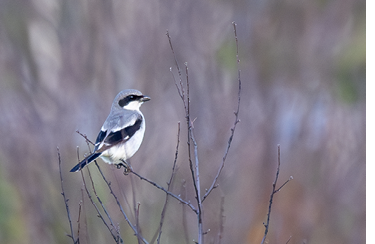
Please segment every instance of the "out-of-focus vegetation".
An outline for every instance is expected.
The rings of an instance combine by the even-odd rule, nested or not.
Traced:
[[[291,235],[290,243],[365,243],[365,98],[366,48],[365,0],[302,1],[298,0],[274,1],[158,1],[80,0],[46,1],[0,0],[0,243],[69,243],[69,226],[61,193],[56,146],[60,148],[65,188],[71,209],[72,219],[76,232],[79,205],[82,200],[81,243],[112,243],[113,239],[103,225],[82,189],[81,174],[68,172],[77,162],[77,145],[81,157],[88,151],[85,140],[76,133],[77,129],[94,140],[109,111],[112,100],[121,89],[136,88],[153,99],[142,107],[147,123],[145,139],[138,153],[130,161],[136,171],[162,185],[168,181],[174,157],[178,121],[184,121],[184,112],[169,68],[175,64],[165,33],[169,30],[179,63],[188,62],[191,93],[191,117],[196,119],[194,123],[201,165],[201,182],[203,189],[209,187],[221,161],[232,125],[237,96],[237,75],[232,20],[237,22],[242,88],[240,119],[219,185],[205,202],[204,229],[211,229],[205,236],[206,243],[216,243],[220,226],[220,198],[224,197],[224,229],[222,243],[259,243],[263,235],[269,197],[277,160],[277,144],[281,144],[281,165],[280,183],[291,175],[295,178],[275,196],[268,243],[285,243]],[[150,240],[158,227],[165,194],[135,177],[127,176],[100,161],[133,221],[135,203],[140,202],[140,226],[145,239]],[[196,216],[172,199],[167,210],[161,243],[192,243],[196,235]],[[174,191],[195,202],[186,153],[186,134],[183,128]],[[120,214],[117,206],[94,167],[90,166],[99,194],[121,228],[121,236],[130,238],[133,234]]]

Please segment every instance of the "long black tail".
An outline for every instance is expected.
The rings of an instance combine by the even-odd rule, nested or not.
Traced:
[[[88,156],[80,162],[74,167],[69,171],[71,172],[77,172],[79,171],[85,166],[100,156],[101,153],[94,153]]]

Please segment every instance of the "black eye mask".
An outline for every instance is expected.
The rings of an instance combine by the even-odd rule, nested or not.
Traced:
[[[118,103],[120,107],[123,107],[127,105],[131,102],[134,101],[138,100],[143,96],[132,95],[128,95],[130,96],[127,96],[122,99],[120,99]]]

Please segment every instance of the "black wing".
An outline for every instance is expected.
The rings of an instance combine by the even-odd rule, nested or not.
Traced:
[[[105,138],[104,142],[106,145],[110,145],[112,146],[124,141],[126,141],[130,138],[135,134],[135,132],[139,130],[142,122],[142,118],[143,117],[139,116],[133,125],[128,126],[118,131],[109,133],[107,137]]]
[[[95,147],[94,151],[95,151],[99,148],[98,147],[104,139],[107,133],[107,131],[105,131],[101,130],[97,137],[95,144]]]

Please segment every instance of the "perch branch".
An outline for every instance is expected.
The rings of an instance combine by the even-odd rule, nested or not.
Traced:
[[[191,203],[184,200],[180,197],[176,195],[171,192],[170,192],[163,187],[152,181],[142,176],[133,170],[130,165],[130,173],[132,173],[138,177],[142,180],[143,180],[149,183],[155,187],[163,191],[177,200],[182,203],[188,206],[196,213],[197,211],[196,209]]]

